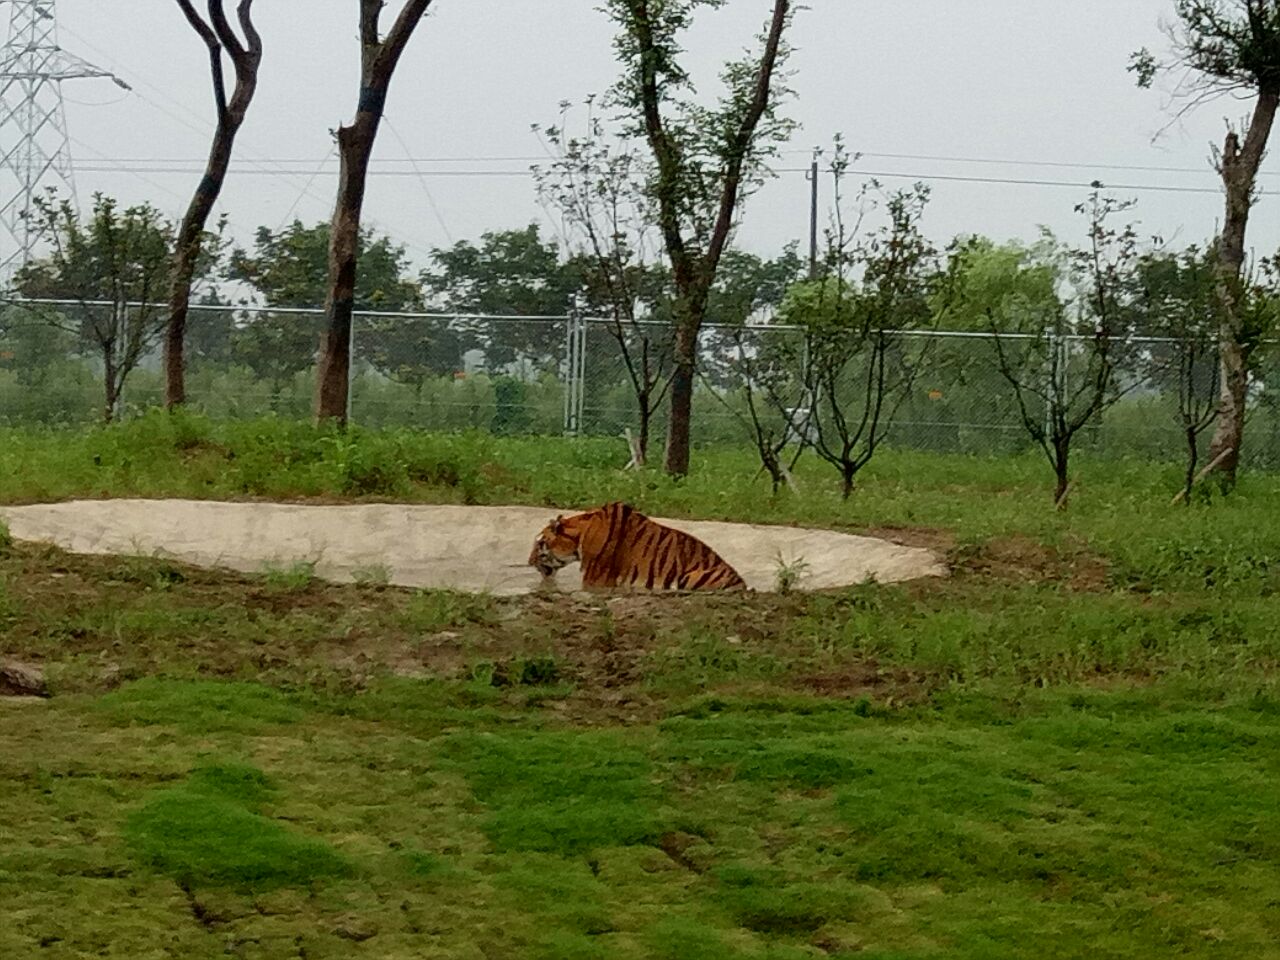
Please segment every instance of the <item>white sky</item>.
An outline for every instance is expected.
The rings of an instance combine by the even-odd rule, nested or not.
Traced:
[[[1172,127],[1168,96],[1138,89],[1125,69],[1130,51],[1144,45],[1164,49],[1157,21],[1172,14],[1169,0],[810,0],[794,26],[795,116],[803,124],[783,165],[802,168],[811,149],[839,130],[863,157],[858,169],[908,175],[1069,181],[1078,187],[936,180],[925,230],[940,243],[963,231],[1032,240],[1042,224],[1077,240],[1080,219],[1071,211],[1095,177],[1105,183],[1204,189],[1205,193],[1115,190],[1140,199],[1135,215],[1146,231],[1190,243],[1210,236],[1223,206],[1208,161],[1210,142],[1221,142],[1225,119],[1247,116],[1249,102],[1217,100]],[[610,25],[592,0],[436,0],[400,63],[376,151],[379,169],[422,173],[371,178],[365,220],[405,245],[419,266],[432,247],[539,220],[549,236],[555,232],[538,205],[527,167],[541,150],[529,124],[555,122],[560,101],[603,91],[614,77]],[[120,75],[135,88],[129,95],[101,79],[66,83],[67,115],[81,200],[99,189],[127,201],[148,200],[176,218],[184,209],[207,151],[212,105],[205,51],[171,0],[59,0],[62,47]],[[310,224],[331,214],[336,169],[329,130],[352,116],[357,94],[356,0],[257,0],[265,50],[258,94],[238,141],[236,162],[220,202],[237,240],[247,241],[259,224],[277,228],[295,216]],[[807,236],[808,186],[802,172],[789,172],[770,184],[746,209],[739,244],[766,255]],[[720,12],[705,12],[688,45],[690,62],[710,91],[718,63],[750,42],[769,12],[770,0],[731,0]],[[1280,246],[1275,197],[1263,197],[1255,211],[1250,244],[1263,252]],[[1280,191],[1276,165],[1267,162],[1262,187]],[[1111,169],[1107,165],[1186,168],[1187,172]],[[388,24],[401,2],[390,0],[383,19]],[[476,176],[475,171],[515,171],[515,176]]]

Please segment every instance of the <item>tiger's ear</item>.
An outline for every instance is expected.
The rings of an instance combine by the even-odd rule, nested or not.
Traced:
[[[552,521],[551,525],[555,533],[559,534],[563,532],[564,524],[564,515],[559,515]]]

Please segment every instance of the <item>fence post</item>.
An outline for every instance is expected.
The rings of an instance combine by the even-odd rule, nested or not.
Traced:
[[[585,375],[586,321],[579,309],[575,298],[569,314],[565,316],[566,328],[566,338],[564,364],[566,380],[564,392],[564,432],[572,437],[580,435],[582,427],[585,393]]]
[[[576,398],[577,402],[575,413],[575,436],[580,436],[583,429],[586,385],[585,381],[587,334],[587,319],[575,307],[575,315],[578,326],[578,366],[577,377],[578,389]]]
[[[564,434],[570,432],[570,412],[574,406],[571,395],[573,391],[573,313],[564,315]]]
[[[349,427],[352,422],[353,396],[353,387],[355,372],[355,353],[354,346],[355,342],[354,331],[359,314],[353,311],[349,326],[347,386],[346,409],[346,422]]]

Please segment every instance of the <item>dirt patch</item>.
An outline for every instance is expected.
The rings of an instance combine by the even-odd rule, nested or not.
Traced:
[[[75,553],[162,556],[201,566],[256,572],[271,564],[312,563],[319,577],[342,583],[375,573],[397,585],[450,589],[504,596],[532,593],[542,584],[539,576],[526,562],[534,536],[556,512],[573,513],[569,508],[383,504],[330,506],[179,500],[84,500],[3,508],[0,513],[16,539],[52,543]],[[847,586],[873,579],[882,583],[946,575],[941,556],[929,549],[825,530],[703,521],[663,520],[659,521],[698,536],[724,556],[756,591],[774,590],[780,564],[803,568],[796,589],[815,590]],[[580,576],[572,570],[561,573],[555,582],[560,590],[577,590]]]
[[[1062,548],[1051,546],[1017,534],[992,539],[982,544],[954,549],[948,559],[957,570],[1006,581],[1036,583],[1052,581],[1066,584],[1072,588],[1085,591],[1105,589],[1108,581],[1108,566],[1105,560],[1081,546]]]
[[[927,676],[900,668],[883,668],[874,659],[860,663],[846,664],[835,670],[796,677],[793,683],[801,689],[826,698],[841,699],[857,699],[866,698],[888,705],[897,703],[918,702],[925,700],[934,685]]]
[[[860,534],[899,545],[932,550],[944,555],[955,547],[955,538],[953,533],[942,529],[925,527],[881,526],[858,529]]]

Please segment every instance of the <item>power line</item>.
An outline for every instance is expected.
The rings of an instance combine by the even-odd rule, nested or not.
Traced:
[[[142,102],[203,137],[211,137],[213,130],[207,119],[157,85],[131,70],[129,74],[135,84],[130,92]],[[182,117],[146,96],[136,89],[137,85],[145,86],[190,116],[193,120]],[[62,26],[64,32],[109,60],[113,59],[112,55],[69,28]],[[275,165],[277,161],[263,160],[239,152],[239,159],[245,162],[265,167],[266,163]],[[325,203],[324,198],[311,193],[309,187],[310,181],[303,181],[303,194]],[[205,160],[199,159],[188,162],[199,165],[199,169],[186,172],[195,175],[203,173]],[[305,176],[305,174],[288,174],[292,176]]]
[[[1105,162],[1065,161],[1043,159],[982,157],[961,155],[857,151],[858,158],[868,158],[1004,166],[1185,174],[1204,176],[1212,173],[1211,168],[1146,164],[1126,164]],[[426,164],[544,162],[548,157],[528,155],[478,155],[377,157],[371,159],[371,164]],[[202,158],[164,157],[114,157],[112,161],[123,163],[180,165],[202,163]],[[285,157],[263,161],[283,165],[313,162],[311,157]],[[1262,176],[1280,176],[1280,170],[1258,172]],[[783,153],[811,153],[811,151],[783,151]]]
[[[1087,181],[929,173],[921,172],[867,170],[854,167],[851,172],[861,177],[999,185],[1064,188],[1088,190],[1093,188],[1093,182]],[[514,169],[486,170],[479,169],[449,170],[385,170],[371,169],[367,175],[371,177],[400,178],[526,178],[532,175],[531,171]],[[1149,183],[1103,183],[1103,189],[1114,191],[1159,192],[1194,194],[1221,195],[1221,188]],[[155,167],[120,164],[107,166],[78,165],[77,169],[87,172],[107,173],[111,172],[186,175],[198,171],[185,167]],[[237,169],[234,165],[228,173],[245,176],[281,176],[292,177],[311,174],[315,171],[287,168]],[[773,169],[774,174],[809,174],[809,167],[786,167]],[[1279,195],[1280,191],[1257,191],[1260,196]]]
[[[1187,174],[1204,175],[1212,171],[1207,167],[1184,167],[1157,165],[1105,163],[1076,161],[1064,161],[1033,159],[1013,159],[944,155],[856,151],[857,156],[881,159],[893,159],[975,164],[1097,170],[1110,170],[1136,172],[1183,173]],[[1260,171],[1263,175],[1280,176],[1280,171]]]
[[[441,228],[450,244],[454,244],[454,237],[449,229],[417,163],[410,159],[412,165],[428,204],[438,224]],[[411,158],[407,143],[389,117],[384,114],[383,121],[404,151],[407,158]]]

